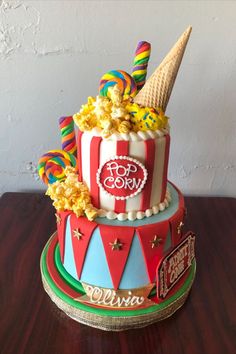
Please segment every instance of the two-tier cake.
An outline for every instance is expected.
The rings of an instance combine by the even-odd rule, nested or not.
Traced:
[[[41,269],[44,288],[57,306],[75,320],[104,330],[119,330],[141,327],[170,316],[184,303],[193,282],[195,273],[194,234],[183,230],[186,211],[182,194],[167,178],[170,138],[168,119],[165,112],[191,30],[189,27],[183,34],[150,78],[145,82],[150,51],[150,43],[140,42],[136,48],[133,70],[131,75],[122,70],[111,70],[102,77],[99,88],[99,96],[90,98],[73,117],[63,117],[59,120],[62,140],[62,150],[51,150],[40,158],[38,167],[39,175],[48,186],[47,193],[51,198],[56,209],[57,230],[44,248],[41,259]]]

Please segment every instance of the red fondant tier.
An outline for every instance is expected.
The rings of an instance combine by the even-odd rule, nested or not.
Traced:
[[[155,288],[150,292],[152,286],[132,291],[116,291],[88,286],[75,281],[64,269],[58,257],[57,236],[55,233],[45,247],[41,257],[41,269],[43,285],[45,289],[55,304],[69,316],[79,322],[87,324],[101,329],[112,330],[121,330],[138,327],[142,327],[154,322],[168,317],[182,306],[190,290],[195,274],[195,263],[194,259],[182,278],[178,288],[163,301],[158,301]],[[95,292],[100,296],[94,296]]]
[[[78,280],[95,286],[99,286],[104,288],[123,289],[133,289],[152,284],[158,283],[157,269],[165,257],[173,251],[183,241],[183,229],[185,212],[184,201],[182,194],[175,186],[169,185],[172,191],[173,199],[172,203],[169,208],[155,216],[132,222],[128,221],[122,222],[109,220],[105,218],[99,218],[92,222],[84,217],[77,218],[73,212],[64,212],[58,213],[60,221],[57,225],[60,249],[61,261],[68,273]],[[174,291],[181,285],[181,281],[174,287]],[[173,294],[172,290],[169,295]]]

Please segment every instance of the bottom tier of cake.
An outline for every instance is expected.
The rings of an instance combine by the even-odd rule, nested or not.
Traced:
[[[41,270],[43,285],[45,290],[55,304],[71,318],[81,323],[104,330],[113,331],[127,330],[133,328],[140,328],[164,319],[170,316],[180,308],[184,303],[190,290],[195,277],[196,265],[195,259],[192,263],[187,277],[178,291],[166,300],[159,304],[155,303],[156,295],[156,288],[152,290],[149,296],[150,301],[153,301],[151,307],[132,309],[124,309],[114,310],[107,308],[102,308],[94,304],[83,303],[77,300],[84,296],[85,292],[81,283],[77,281],[66,271],[61,262],[60,258],[57,234],[55,233],[50,239],[43,250],[41,258]]]
[[[122,330],[141,327],[170,316],[183,304],[189,292],[194,279],[196,266],[194,251],[195,235],[191,232],[183,233],[185,211],[183,195],[174,185],[169,183],[172,199],[170,207],[159,214],[141,220],[120,222],[103,218],[90,222],[84,217],[77,218],[72,212],[57,213],[57,231],[50,239],[44,249],[41,259],[41,268],[43,284],[46,291],[59,308],[72,318],[82,323],[105,330]]]

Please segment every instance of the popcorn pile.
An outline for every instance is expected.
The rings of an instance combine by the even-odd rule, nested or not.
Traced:
[[[91,203],[91,199],[90,194],[88,189],[84,183],[78,181],[78,176],[74,167],[65,167],[65,173],[66,179],[62,182],[57,181],[54,183],[49,185],[46,194],[54,201],[53,204],[57,211],[71,210],[79,217],[85,214],[90,221],[95,219],[97,216],[97,210]]]
[[[106,138],[116,132],[123,133],[128,133],[132,131],[140,131],[155,130],[165,128],[168,123],[168,118],[166,117],[161,109],[156,110],[148,107],[142,108],[137,104],[132,102],[132,98],[123,99],[123,97],[118,85],[109,88],[109,97],[99,96],[95,97],[89,97],[87,104],[81,106],[81,110],[73,116],[75,122],[81,131],[85,131],[90,130],[96,127],[100,128],[102,136]]]

